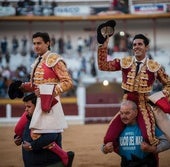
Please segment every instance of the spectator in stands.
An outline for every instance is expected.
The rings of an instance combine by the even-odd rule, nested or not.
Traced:
[[[53,0],[51,3],[52,8],[54,8],[58,6],[58,5],[57,1],[55,1]]]
[[[33,63],[36,57],[36,55],[31,47],[30,52],[30,62]]]
[[[10,60],[10,54],[8,50],[5,55],[5,58],[7,66],[9,66]]]
[[[6,88],[5,79],[0,73],[0,98],[2,98],[6,97]]]
[[[3,69],[3,65],[1,63],[0,65],[0,75],[2,73]]]
[[[7,38],[5,35],[4,37],[1,41],[1,51],[3,55],[6,55],[8,47],[8,43]]]
[[[16,15],[22,15],[24,13],[22,12],[25,7],[24,6],[24,1],[23,0],[19,0],[17,3],[16,10]]]
[[[81,71],[84,73],[88,72],[87,71],[87,67],[86,62],[87,64],[85,56],[82,56],[81,59]]]
[[[2,63],[2,56],[3,58],[1,51],[0,52],[0,63]]]
[[[32,8],[35,4],[35,2],[31,0],[24,0],[24,7],[27,7],[32,6]]]
[[[91,75],[94,77],[96,77],[97,73],[96,67],[95,63],[96,65],[95,60],[95,58],[93,54],[90,60],[91,70]]]
[[[8,79],[10,79],[11,75],[11,71],[9,67],[10,66],[5,66],[7,67],[4,67],[2,72],[2,76]]]
[[[58,5],[59,4],[55,1],[52,1],[51,4],[52,11],[52,15],[54,15],[54,10]]]
[[[8,88],[11,83],[11,71],[9,67],[10,66],[5,66],[7,67],[4,67],[1,74],[4,79],[5,87],[4,85],[5,98],[7,95]]]
[[[55,52],[56,41],[56,37],[55,39],[54,33],[51,38],[51,50]]]
[[[78,37],[77,44],[77,51],[80,58],[82,55],[82,51],[84,46],[84,42],[82,38],[83,37]]]
[[[1,58],[0,63],[4,57],[5,58],[7,66],[8,64],[9,66],[10,58],[10,54],[8,48],[8,43],[7,38],[5,35],[4,37],[1,41],[1,55],[0,56]]]
[[[61,36],[58,40],[58,46],[59,54],[64,54],[64,40]]]
[[[118,153],[121,157],[121,167],[158,167],[158,153],[166,150],[170,148],[170,143],[160,129],[156,128],[155,130],[156,136],[160,139],[160,143],[156,146],[152,146],[145,142],[145,140],[143,139],[141,131],[137,123],[137,118],[138,110],[136,104],[132,101],[126,100],[121,103],[120,110],[120,117],[122,122],[126,125],[124,129],[121,133],[118,139],[118,148],[115,148],[114,147],[112,142],[109,142],[102,146],[102,150],[105,154],[113,152],[116,149],[118,149]]]
[[[22,56],[26,56],[27,52],[27,45],[28,41],[25,35],[24,34],[21,40],[22,44],[21,54]]]
[[[12,50],[13,54],[17,54],[18,49],[19,45],[19,42],[16,36],[14,35],[12,39]]]
[[[6,7],[10,6],[10,2],[7,0],[3,0],[5,1],[1,2],[1,6]]]
[[[17,3],[17,7],[16,12],[17,10],[16,14],[19,15],[26,15],[33,14],[33,10],[35,3],[34,1],[28,0],[21,0]]]
[[[116,10],[117,5],[118,7],[118,1],[120,0],[112,0],[111,3],[110,10]]]
[[[19,0],[17,3],[17,7],[22,8],[24,7],[24,0]]]
[[[111,10],[115,10],[120,11],[124,13],[128,13],[129,9],[128,11],[128,0],[112,0],[111,5]]]
[[[27,68],[23,65],[19,65],[21,66],[17,67],[16,71],[16,75],[17,79],[22,81],[23,82],[28,81],[28,77]]]
[[[69,55],[71,55],[71,51],[73,47],[72,48],[71,36],[69,35],[67,35],[67,39],[66,44],[67,55],[71,56]]]

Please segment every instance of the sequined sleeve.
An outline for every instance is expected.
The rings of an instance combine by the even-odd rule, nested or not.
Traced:
[[[169,76],[168,76],[163,68],[160,68],[157,73],[157,78],[163,85],[164,86],[169,85],[170,79],[169,81]]]
[[[157,79],[161,82],[163,86],[163,90],[168,92],[166,93],[169,94],[170,97],[170,76],[168,76],[163,68],[160,68],[157,73]]]
[[[114,59],[110,61],[107,61],[107,47],[99,46],[98,49],[98,58],[97,56],[98,60],[98,66],[99,70],[104,71],[117,71],[121,70],[120,63],[120,59]]]
[[[57,95],[67,91],[71,89],[73,86],[72,80],[70,75],[64,62],[63,61],[59,61],[53,68],[53,69],[57,76],[59,81],[56,85],[55,87],[55,91]]]

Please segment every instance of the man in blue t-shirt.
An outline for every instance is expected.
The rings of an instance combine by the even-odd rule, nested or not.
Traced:
[[[169,142],[164,135],[161,130],[156,127],[155,130],[155,135],[159,138],[160,142],[157,146],[152,146],[145,142],[143,139],[141,131],[138,125],[136,120],[138,113],[137,107],[135,103],[132,101],[126,100],[121,103],[120,112],[121,121],[126,125],[125,129],[122,132],[119,137],[118,142],[118,148],[113,148],[113,144],[114,143],[110,142],[102,146],[102,150],[105,154],[110,153],[114,151],[118,153],[121,157],[121,167],[151,167],[157,167],[158,165],[158,157],[157,157],[159,152],[164,151],[170,148],[170,144]]]

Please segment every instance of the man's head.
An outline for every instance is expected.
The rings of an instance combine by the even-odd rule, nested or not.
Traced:
[[[146,55],[147,50],[148,52],[149,46],[149,39],[145,36],[142,34],[138,34],[134,36],[132,45],[133,51],[134,54],[137,60],[139,61],[144,59]]]
[[[48,33],[44,32],[38,32],[34,34],[33,33],[32,39],[35,53],[39,55],[42,55],[49,50],[50,50],[50,37]]]
[[[30,94],[24,97],[23,100],[23,101],[25,105],[25,110],[28,114],[29,116],[33,116],[32,115],[34,111],[37,99],[37,96],[33,93],[31,94]]]
[[[138,113],[137,106],[134,102],[129,100],[126,100],[121,103],[120,111],[120,115],[121,119],[124,124],[132,124],[136,123],[136,118]]]

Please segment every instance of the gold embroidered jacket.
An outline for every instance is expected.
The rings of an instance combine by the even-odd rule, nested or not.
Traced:
[[[39,85],[40,84],[54,84],[55,86],[55,91],[56,95],[58,95],[72,88],[73,85],[72,80],[70,76],[66,67],[65,63],[61,57],[55,53],[53,53],[49,51],[47,51],[43,56],[42,54],[41,58],[40,62],[38,62],[39,56],[32,65],[31,67],[32,67],[30,82],[23,83],[21,87],[25,92],[29,92],[34,90],[35,86]]]
[[[101,45],[98,49],[98,66],[100,70],[105,71],[122,71],[122,88],[130,92],[134,92],[135,91],[139,93],[147,93],[151,92],[154,81],[157,79],[163,84],[165,90],[169,92],[170,92],[170,80],[169,76],[165,73],[164,69],[160,66],[160,64],[153,60],[147,59],[141,69],[141,70],[137,76],[135,76],[136,66],[134,59],[135,58],[131,56],[127,56],[121,59],[116,58],[111,61],[107,61],[107,48],[102,46]]]

